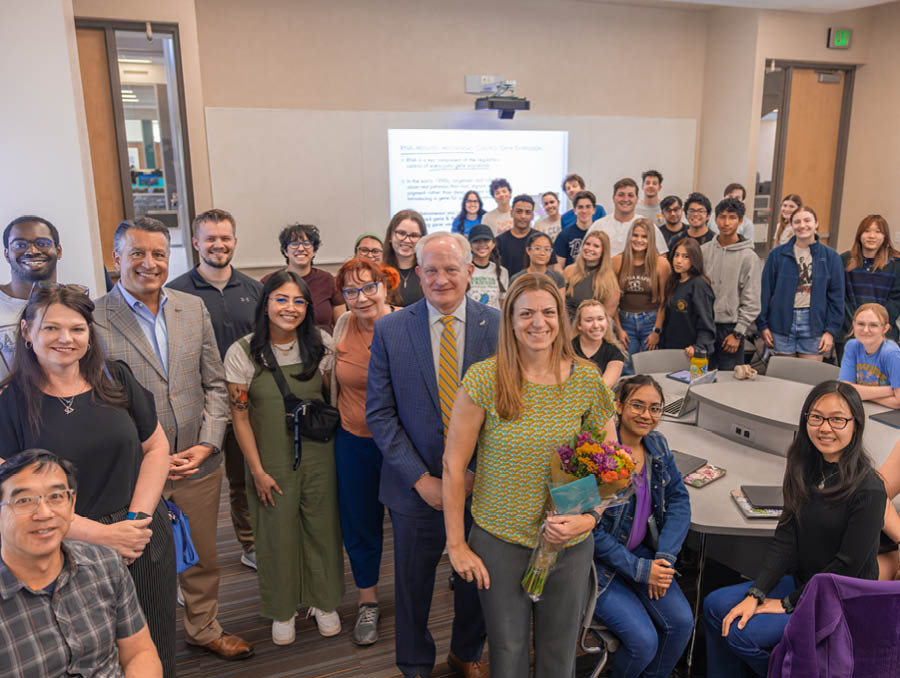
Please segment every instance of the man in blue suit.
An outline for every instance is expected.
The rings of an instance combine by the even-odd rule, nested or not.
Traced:
[[[366,411],[368,425],[383,457],[379,500],[389,508],[394,532],[397,666],[406,678],[431,676],[435,661],[435,645],[427,626],[437,566],[445,545],[441,480],[444,440],[452,402],[466,368],[496,353],[500,312],[467,298],[466,290],[474,268],[468,243],[461,234],[435,233],[423,237],[416,246],[417,270],[425,298],[376,322],[369,366]],[[486,631],[475,584],[456,577],[454,589],[454,618],[448,663],[461,677],[476,678],[490,674],[480,660]],[[470,492],[475,475],[470,470],[467,485]],[[471,515],[466,510],[466,528],[471,527]]]

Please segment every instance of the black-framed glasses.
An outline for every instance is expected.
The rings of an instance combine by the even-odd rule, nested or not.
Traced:
[[[816,428],[820,427],[823,423],[827,421],[833,430],[844,430],[852,419],[852,418],[837,416],[825,417],[821,415],[813,413],[807,413],[806,416],[808,424]]]
[[[392,233],[397,237],[398,240],[406,240],[413,243],[418,241],[423,236],[419,233],[410,233],[400,230],[396,230]]]
[[[357,299],[361,293],[367,297],[371,297],[377,293],[379,282],[375,280],[375,282],[368,283],[359,288],[354,288],[350,287],[342,289],[341,292],[346,301],[353,301]]]
[[[383,254],[383,250],[379,248],[375,248],[359,247],[357,249],[357,253],[370,258],[382,255]]]
[[[314,247],[312,241],[308,240],[295,240],[288,243],[287,247],[294,250],[302,248],[307,249]]]
[[[16,238],[9,243],[9,249],[16,253],[21,253],[26,251],[33,246],[42,251],[48,251],[57,246],[51,238],[41,237],[30,240]]]
[[[694,216],[705,215],[709,212],[704,208],[697,209],[688,209],[685,213],[689,216]]]
[[[90,289],[86,286],[74,283],[59,283],[46,280],[34,282],[29,294],[29,298],[39,292],[43,290],[66,289],[86,296],[90,296]]]
[[[76,492],[70,488],[64,490],[56,490],[52,492],[40,495],[19,495],[9,500],[0,502],[0,506],[9,505],[15,515],[29,515],[35,512],[42,500],[51,510],[58,511],[68,506]]]

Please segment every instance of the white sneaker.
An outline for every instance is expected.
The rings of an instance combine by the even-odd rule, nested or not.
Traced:
[[[240,561],[243,565],[253,569],[257,571],[257,557],[255,549],[248,552],[244,552],[241,556]]]
[[[179,606],[184,607],[184,599],[181,587],[180,588],[180,583],[176,583],[176,601]]]
[[[279,645],[288,645],[293,643],[296,637],[295,620],[296,614],[287,621],[281,621],[273,620],[272,625],[272,639],[274,644]]]
[[[337,611],[325,612],[314,607],[310,607],[307,613],[307,618],[314,615],[315,617],[319,632],[324,637],[329,637],[337,635],[341,632],[341,622]]]

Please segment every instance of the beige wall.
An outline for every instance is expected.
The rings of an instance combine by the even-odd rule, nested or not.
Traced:
[[[191,171],[196,212],[205,211],[212,206],[200,61],[197,32],[197,19],[193,0],[157,0],[151,3],[138,0],[72,0],[75,17],[123,20],[144,22],[149,21],[177,23],[179,27],[187,123],[187,131],[191,155]]]
[[[518,81],[518,93],[531,99],[534,112],[543,114],[699,117],[705,44],[705,13],[691,10],[641,8],[568,1],[526,0],[494,0],[490,2],[431,0],[350,0],[268,1],[260,4],[242,0],[196,0],[205,106],[215,107],[274,107],[352,110],[439,111],[472,109],[474,97],[463,92],[465,74],[500,74]]]
[[[869,53],[866,65],[857,70],[841,215],[840,248],[849,248],[860,220],[869,213],[881,213],[893,228],[895,246],[900,246],[900,190],[900,126],[898,122],[900,114],[900,3],[896,2],[872,9],[871,32],[868,37]]]

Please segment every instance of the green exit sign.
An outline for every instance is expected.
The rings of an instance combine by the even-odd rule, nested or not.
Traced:
[[[827,47],[833,49],[849,49],[851,45],[852,29],[846,28],[836,28],[832,27],[828,29],[828,38]]]

